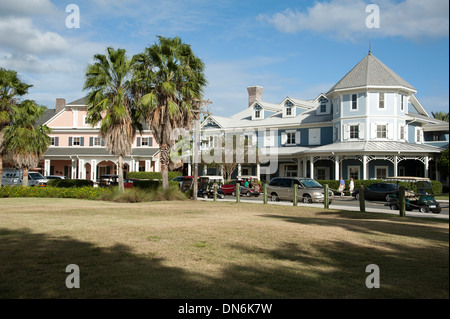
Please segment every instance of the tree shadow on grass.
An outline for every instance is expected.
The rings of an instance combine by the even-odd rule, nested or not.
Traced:
[[[13,230],[2,228],[0,232],[0,298],[175,298],[179,299],[214,298],[392,298],[448,298],[448,256],[436,256],[435,263],[442,268],[434,267],[418,278],[413,277],[427,267],[430,260],[424,248],[392,247],[394,253],[385,257],[386,252],[343,241],[331,242],[321,245],[314,252],[298,243],[283,243],[273,249],[253,247],[244,243],[230,246],[240,261],[223,260],[223,271],[218,275],[201,275],[197,272],[164,265],[164,259],[154,257],[150,251],[147,255],[135,255],[129,246],[120,245],[104,248],[68,237],[50,237],[45,234],[31,232],[27,229]],[[368,289],[365,285],[365,267],[373,262],[381,268],[381,289]],[[68,264],[77,264],[80,269],[80,289],[68,289],[65,284],[68,274],[65,270]]]
[[[286,221],[287,222],[308,225],[327,226],[340,227],[346,230],[368,234],[385,234],[403,236],[414,238],[419,238],[439,241],[445,243],[449,243],[448,221],[438,220],[424,220],[416,218],[405,218],[368,213],[357,213],[345,211],[336,211],[334,212],[322,212],[317,214],[317,217],[304,217],[299,215],[295,216],[270,214],[260,215],[262,217],[272,218]],[[445,225],[446,227],[436,227],[436,225]]]

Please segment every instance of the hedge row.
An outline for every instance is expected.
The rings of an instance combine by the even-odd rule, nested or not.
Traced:
[[[161,172],[128,172],[127,174],[127,178],[133,178],[151,180],[161,180],[162,178]],[[170,181],[174,178],[179,176],[183,176],[181,172],[175,172],[169,171],[168,174],[168,180]]]
[[[329,188],[336,192],[338,191],[340,180],[318,180],[316,181],[323,185],[327,183]],[[363,185],[365,187],[375,183],[380,183],[384,181],[380,180],[354,180],[355,190],[359,188],[360,185]],[[431,183],[432,188],[435,195],[442,194],[442,183],[438,181],[432,180]],[[412,188],[413,191],[417,192],[417,185],[405,182],[399,182],[398,184],[408,189]],[[346,184],[345,191],[348,192],[349,190],[349,186],[350,180],[345,180],[345,186]]]
[[[92,187],[93,185],[93,181],[89,180],[69,179],[50,179],[47,184],[48,186],[64,188],[79,187]]]
[[[96,199],[100,199],[101,195],[105,193],[110,191],[110,189],[91,187],[82,187],[62,188],[49,186],[45,187],[31,187],[11,186],[7,185],[0,188],[0,198],[4,198],[9,197],[13,198],[20,197],[30,197],[53,198],[72,198],[93,200]]]

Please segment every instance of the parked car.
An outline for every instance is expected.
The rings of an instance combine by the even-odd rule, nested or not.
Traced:
[[[134,186],[134,182],[139,180],[140,179],[132,178],[126,178],[128,179],[124,179],[124,188],[133,188]]]
[[[181,189],[184,178],[184,176],[178,176],[174,178],[170,181],[174,181],[179,182],[179,185],[180,189]]]
[[[66,177],[61,175],[48,175],[43,178],[50,180],[51,179],[66,179]]]
[[[391,195],[398,191],[399,187],[396,183],[374,183],[364,188],[364,199],[367,200],[378,201],[376,200],[383,201],[389,201]],[[357,189],[351,194],[355,199],[359,199],[359,190]]]
[[[105,174],[100,176],[99,185],[102,186],[113,186],[118,185],[118,175],[110,174]]]
[[[205,187],[200,189],[199,189],[197,193],[197,197],[209,198],[213,198],[214,196],[214,189],[211,187]],[[218,187],[217,194],[217,198],[224,199],[225,197],[225,195],[223,191],[219,188]]]
[[[248,196],[249,197],[254,196],[256,197],[260,195],[260,187],[258,182],[253,182],[253,187],[244,187],[246,181],[242,179],[243,180],[239,179],[235,180],[232,180],[224,185],[222,185],[222,190],[223,190],[225,194],[229,195],[236,196],[236,184],[239,183],[240,185],[240,194],[244,196]]]
[[[298,188],[297,196],[297,200],[302,201],[305,203],[320,202],[324,203],[324,189],[322,185],[313,179],[309,178],[297,177],[277,177],[272,179],[269,183],[267,187],[267,191],[272,201],[287,200],[293,200],[293,185],[296,185]],[[334,193],[329,189],[329,203],[331,204],[334,199]]]
[[[23,171],[22,169],[4,169],[2,177],[2,185],[9,185],[13,186],[22,185]],[[37,172],[28,172],[28,186],[46,186],[48,181],[44,176]]]

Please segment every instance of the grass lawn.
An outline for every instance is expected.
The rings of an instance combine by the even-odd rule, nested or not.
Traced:
[[[109,202],[68,199],[23,198],[2,198],[0,202],[0,298],[449,298],[449,221],[402,217],[392,215],[326,210],[316,208],[218,202],[198,202],[190,201],[125,204]],[[80,267],[80,289],[69,289],[65,287],[66,276],[65,269],[71,263]],[[370,264],[377,264],[380,270],[380,289],[366,288],[366,267]]]

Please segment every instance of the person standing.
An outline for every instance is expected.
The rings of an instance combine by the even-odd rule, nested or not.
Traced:
[[[349,187],[350,195],[351,197],[354,190],[354,181],[352,177],[350,180]]]
[[[341,176],[339,187],[339,191],[341,192],[341,197],[344,196],[345,182]]]

